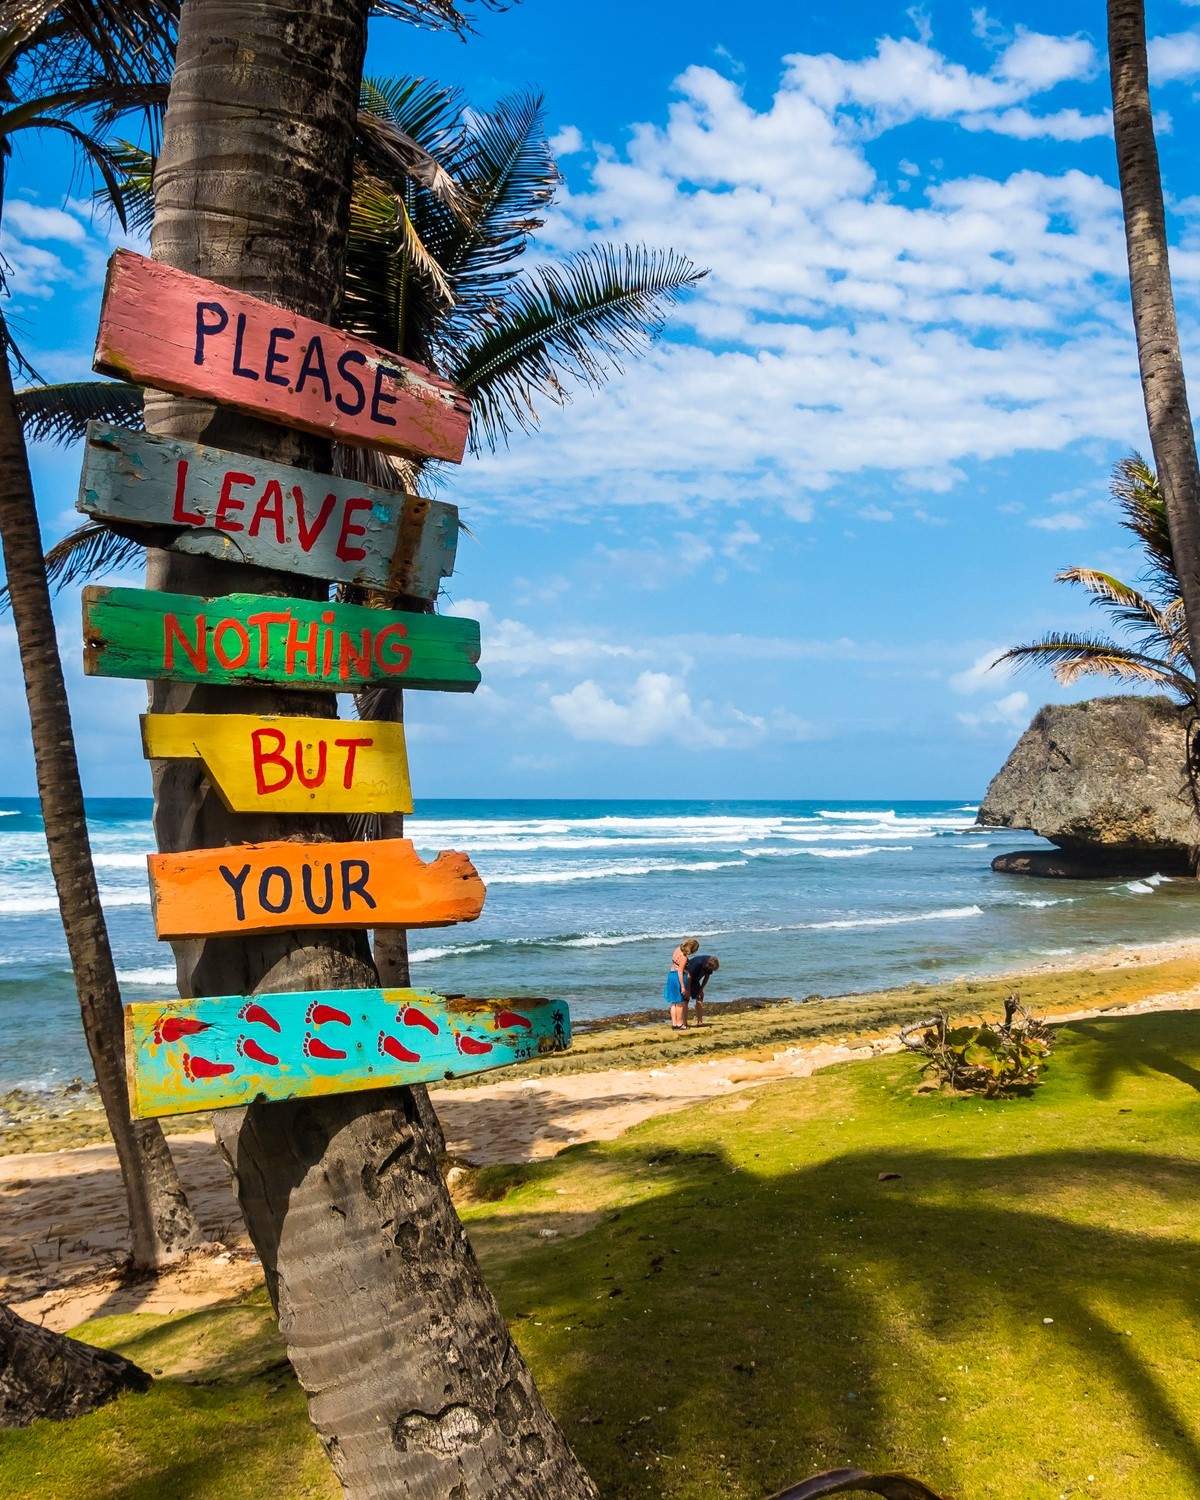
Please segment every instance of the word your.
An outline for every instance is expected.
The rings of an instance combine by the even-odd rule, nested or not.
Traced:
[[[487,892],[467,855],[445,850],[429,863],[421,860],[410,840],[399,839],[357,843],[303,844],[287,841],[148,856],[156,931],[160,939],[180,939],[284,928],[327,926],[347,928],[432,927],[474,920],[480,915]]]

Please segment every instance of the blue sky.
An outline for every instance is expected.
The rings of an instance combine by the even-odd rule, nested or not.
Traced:
[[[566,181],[538,248],[553,257],[600,239],[671,245],[712,270],[655,350],[601,390],[543,410],[540,431],[452,474],[444,490],[470,524],[446,606],[482,620],[484,687],[473,697],[413,693],[407,710],[414,789],[419,796],[966,797],[978,795],[1039,703],[1068,696],[1045,677],[1011,679],[979,669],[999,648],[1056,626],[1098,624],[1052,575],[1072,562],[1137,570],[1106,495],[1111,462],[1146,441],[1128,309],[1099,5],[825,5],[805,16],[787,3],[738,8],[678,0],[585,7],[530,0],[482,19],[468,43],[376,22],[367,68],[454,81],[479,105],[532,84],[543,90]],[[2,248],[13,269],[15,322],[50,379],[87,374],[110,228],[94,221],[57,155],[29,153],[12,166]],[[1163,0],[1149,5],[1152,61],[1185,356],[1200,384],[1200,171],[1197,167],[1200,5]],[[88,792],[132,796],[149,790],[137,734],[141,686],[82,678],[77,595],[62,598],[61,633]],[[0,707],[12,729],[1,792],[33,792],[15,641],[0,626]],[[72,526],[78,454],[44,449],[34,459],[47,538]]]

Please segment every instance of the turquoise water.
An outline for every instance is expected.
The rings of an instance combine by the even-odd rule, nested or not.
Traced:
[[[992,875],[989,861],[1003,849],[1038,846],[1031,835],[974,828],[975,806],[952,802],[639,802],[429,801],[420,805],[408,828],[423,855],[449,847],[469,852],[489,886],[485,914],[474,924],[410,934],[414,982],[432,989],[481,994],[539,994],[565,997],[580,1018],[656,1005],[673,945],[693,933],[723,964],[709,991],[713,999],[857,992],[935,975],[993,971],[1022,963],[1193,936],[1200,921],[1200,889],[1190,880],[1051,882]],[[0,799],[0,1086],[49,1086],[89,1072],[37,803]],[[170,949],[153,938],[144,857],[153,847],[148,800],[96,800],[88,804],[93,848],[121,980],[128,999],[174,994]]]

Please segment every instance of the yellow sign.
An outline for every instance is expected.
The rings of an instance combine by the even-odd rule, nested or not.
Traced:
[[[227,714],[146,714],[142,719],[144,751],[148,759],[199,758],[226,807],[234,812],[326,813],[408,813],[412,803],[403,726],[390,722]]]

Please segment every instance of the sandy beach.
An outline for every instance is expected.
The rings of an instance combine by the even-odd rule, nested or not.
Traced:
[[[0,1156],[0,1282],[3,1298],[25,1316],[62,1330],[94,1316],[123,1312],[167,1313],[221,1303],[261,1281],[261,1271],[231,1193],[226,1170],[207,1131],[168,1135],[181,1177],[210,1243],[155,1280],[123,1278],[121,1268],[127,1249],[122,1190],[114,1150],[104,1142],[42,1150],[23,1150]],[[847,1019],[850,1006],[827,1001],[787,1008],[809,1023],[824,1005],[840,1035],[783,1045],[755,1043],[766,1013],[760,1007],[748,1016],[714,1007],[715,1022],[687,1039],[694,1048],[720,1052],[651,1066],[621,1066],[622,1051],[643,1054],[662,1032],[662,1054],[670,1058],[671,1033],[660,1024],[584,1033],[574,1062],[586,1069],[436,1090],[433,1095],[447,1138],[452,1189],[465,1168],[543,1160],[576,1143],[613,1139],[649,1118],[781,1079],[803,1079],[819,1069],[899,1049],[896,1028],[870,1027],[870,997],[859,998],[866,1024],[857,1035]],[[1048,962],[986,981],[991,988],[1019,982],[1037,1012],[1059,1021],[1143,1011],[1200,1008],[1200,984],[1180,983],[1181,971],[1200,961],[1200,943],[1191,941],[1101,955],[1085,970]],[[1136,999],[1086,1004],[1101,975],[1119,979],[1124,973],[1135,987]],[[1039,977],[1066,976],[1054,996],[1037,996]],[[769,1016],[773,1039],[783,1030],[778,1010]],[[913,1014],[930,1005],[908,993]],[[729,1050],[729,1034],[736,1029],[743,1044]],[[957,986],[972,992],[982,985],[961,979]]]

